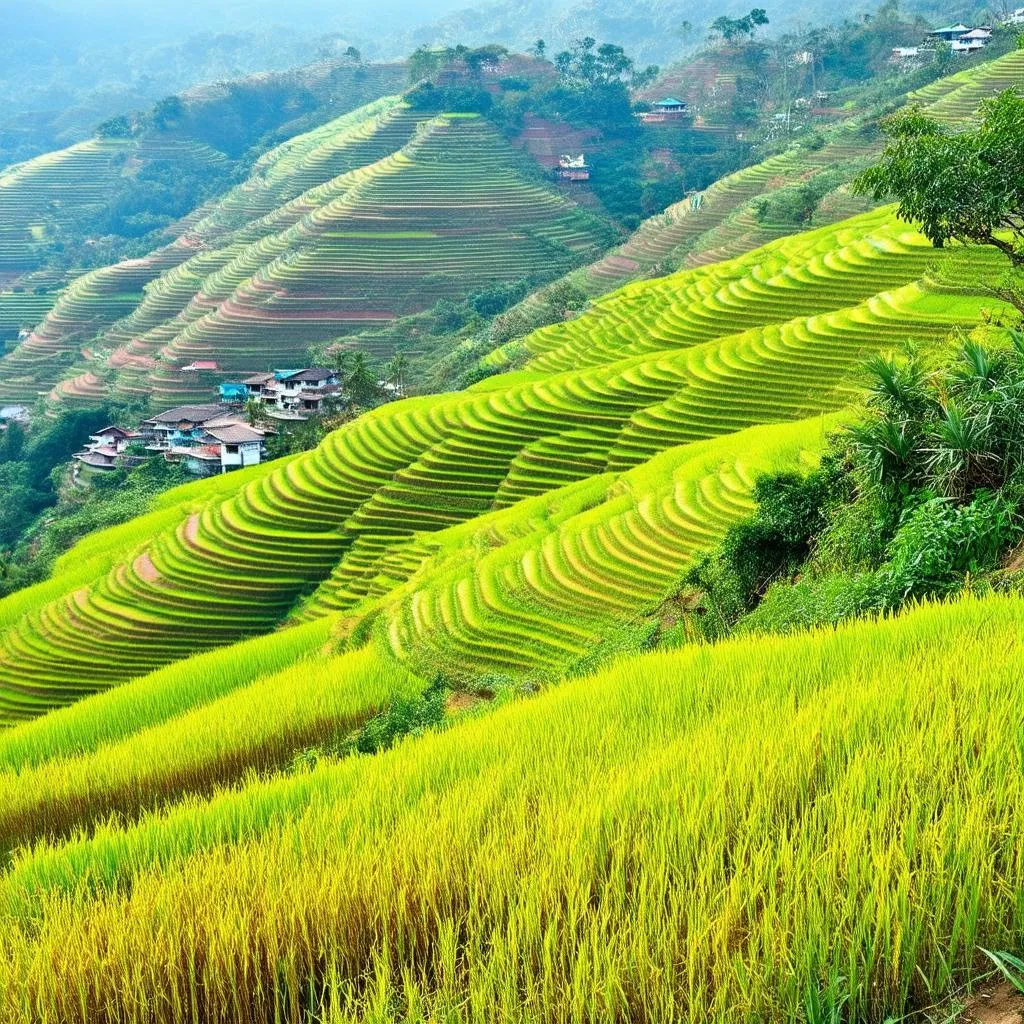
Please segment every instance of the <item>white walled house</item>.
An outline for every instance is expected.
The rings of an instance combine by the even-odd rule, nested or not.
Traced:
[[[320,412],[325,401],[340,394],[340,377],[337,371],[329,368],[312,367],[296,370],[280,370],[252,375],[238,382],[225,382],[220,385],[221,402],[236,403],[255,399],[262,403],[271,419],[301,421]]]
[[[261,462],[264,446],[264,431],[239,423],[234,423],[221,426],[209,426],[206,432],[219,449],[221,472],[226,472],[234,469],[257,465]]]
[[[181,461],[189,471],[200,476],[214,475],[259,464],[265,456],[265,435],[273,429],[247,424],[241,414],[228,412],[222,405],[178,407],[159,414],[144,423],[152,435],[146,450],[160,453],[170,461]]]

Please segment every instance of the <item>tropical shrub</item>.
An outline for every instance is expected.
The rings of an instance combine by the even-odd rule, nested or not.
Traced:
[[[969,338],[954,358],[929,369],[920,353],[900,359],[876,357],[867,364],[870,381],[864,416],[835,439],[835,449],[804,482],[768,477],[754,491],[759,506],[753,519],[731,529],[721,545],[697,564],[687,580],[703,590],[712,632],[739,625],[742,630],[790,629],[838,621],[857,614],[898,608],[908,601],[946,596],[994,572],[1024,532],[1024,349],[1020,335],[1009,333],[1010,344],[988,345]]]

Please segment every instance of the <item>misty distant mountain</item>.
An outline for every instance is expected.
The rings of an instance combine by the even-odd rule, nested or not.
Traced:
[[[752,0],[634,0],[493,0],[449,14],[397,36],[397,52],[405,53],[419,45],[500,42],[520,50],[530,46],[539,38],[544,38],[550,53],[585,35],[622,44],[639,63],[669,64],[705,37],[710,23],[721,14],[733,16],[745,13],[756,3]],[[839,8],[825,8],[814,0],[757,0],[757,5],[765,7],[771,20],[770,32],[840,20],[877,9],[881,0],[856,0]],[[902,5],[907,12],[930,14],[936,11],[936,0],[910,0]],[[953,17],[969,3],[942,7],[943,17]]]
[[[524,50],[543,37],[551,53],[586,35],[622,44],[639,64],[670,64],[703,39],[710,23],[717,15],[745,13],[754,0],[491,0],[467,8],[465,0],[288,0],[225,0],[166,2],[162,0],[0,0],[0,167],[85,138],[106,117],[147,107],[162,98],[199,84],[241,77],[257,71],[278,71],[337,54],[354,45],[371,61],[401,58],[420,45],[500,43]],[[856,0],[841,8],[824,9],[814,0],[759,0],[771,18],[770,32],[851,16],[875,8],[880,0]],[[907,9],[946,18],[960,17],[962,4],[935,11],[937,0],[907,0]]]

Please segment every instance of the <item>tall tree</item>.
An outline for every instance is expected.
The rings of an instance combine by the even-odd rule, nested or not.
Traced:
[[[409,363],[408,358],[402,353],[397,353],[385,366],[385,379],[387,383],[394,386],[397,395],[401,396],[404,391],[404,382]]]
[[[250,426],[256,428],[267,422],[268,417],[267,410],[263,402],[256,398],[250,398],[245,402],[244,411],[245,417]]]
[[[1010,262],[1010,275],[994,290],[1024,313],[1024,104],[1024,98],[1012,88],[983,103],[981,122],[971,131],[953,131],[914,108],[890,117],[883,126],[889,140],[879,163],[861,174],[854,183],[856,192],[881,200],[896,199],[902,218],[920,225],[922,233],[938,248],[952,241],[995,246]]]
[[[715,19],[710,26],[712,32],[719,35],[728,42],[740,36],[751,37],[755,32],[757,27],[769,24],[769,20],[765,9],[759,8],[754,8],[746,15],[737,19],[722,15]]]
[[[355,352],[351,360],[349,369],[345,377],[343,384],[353,403],[362,407],[374,406],[380,398],[381,391],[377,375],[370,365],[365,354],[361,352]]]

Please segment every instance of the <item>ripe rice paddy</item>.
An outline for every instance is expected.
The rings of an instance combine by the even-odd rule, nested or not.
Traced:
[[[879,1022],[932,1004],[985,971],[981,948],[1018,948],[1024,932],[1020,691],[1022,606],[1015,598],[991,598],[917,609],[899,618],[798,637],[749,638],[716,646],[638,657],[373,757],[349,758],[296,776],[244,781],[209,799],[191,798],[134,822],[98,824],[92,835],[23,849],[0,880],[0,1021],[312,1021],[733,1021],[850,1019]]]

